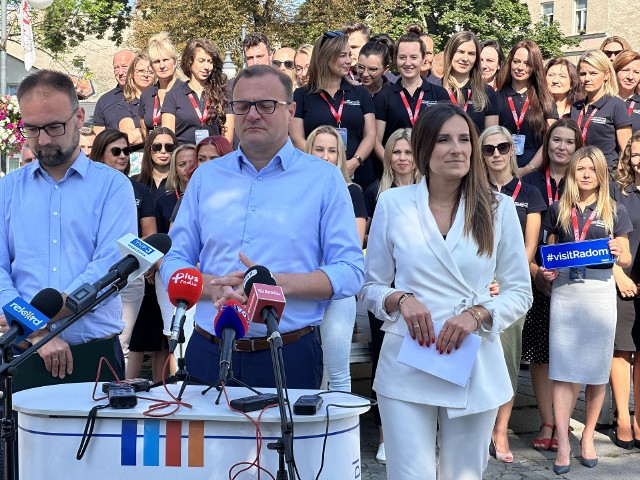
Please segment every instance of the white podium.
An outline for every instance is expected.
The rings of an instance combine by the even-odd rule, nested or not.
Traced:
[[[152,402],[140,399],[136,408],[119,410],[108,408],[99,411],[91,441],[82,460],[75,460],[84,429],[88,412],[94,406],[108,401],[94,402],[91,397],[93,383],[82,383],[41,387],[20,392],[14,395],[14,409],[19,412],[18,424],[19,460],[20,477],[26,479],[55,478],[63,474],[67,480],[160,479],[228,480],[231,466],[240,462],[254,462],[257,450],[255,427],[246,417],[229,409],[222,395],[220,406],[214,403],[218,393],[215,389],[202,396],[203,386],[188,386],[182,400],[192,405],[191,409],[182,406],[178,412],[168,417],[157,418],[142,415]],[[360,448],[359,415],[367,411],[368,407],[348,408],[330,407],[328,436],[321,479],[360,479]],[[294,457],[302,479],[314,479],[320,467],[325,427],[326,405],[333,403],[343,405],[363,405],[364,400],[336,392],[321,396],[324,400],[322,407],[315,416],[294,416]],[[267,409],[261,419],[262,444],[259,464],[275,476],[278,468],[278,453],[267,449],[267,444],[280,437],[280,420],[278,407]],[[248,389],[230,386],[227,390],[230,399],[253,395]],[[292,404],[302,395],[317,392],[289,389],[289,397]],[[169,399],[164,389],[160,388],[142,395],[162,399]],[[258,478],[257,468],[253,467],[237,477],[244,480]],[[179,385],[171,385],[172,393],[177,394]],[[250,412],[252,418],[257,419],[259,412]],[[270,478],[263,471],[260,478]],[[274,390],[262,389],[266,393]]]

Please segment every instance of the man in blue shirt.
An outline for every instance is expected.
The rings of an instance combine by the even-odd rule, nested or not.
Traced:
[[[18,88],[17,96],[24,126],[20,128],[37,160],[0,180],[0,211],[4,213],[0,221],[0,305],[4,305],[17,296],[30,301],[36,293],[46,287],[55,288],[66,296],[84,283],[93,283],[106,274],[110,267],[120,259],[117,239],[130,232],[137,232],[135,203],[131,183],[119,172],[101,163],[91,161],[79,149],[79,129],[84,123],[84,110],[79,106],[74,87],[68,76],[58,72],[42,70],[24,79]],[[38,351],[48,371],[61,379],[73,373],[73,357],[69,346],[113,337],[113,342],[95,342],[111,348],[119,349],[118,334],[123,327],[120,297],[110,298]],[[71,312],[64,307],[52,321],[70,316]],[[48,332],[39,330],[30,337],[32,344]],[[0,320],[0,332],[6,331],[6,321],[3,316]],[[123,363],[114,367],[122,373]],[[121,349],[116,358],[122,361]]]
[[[173,247],[165,257],[160,271],[166,284],[177,269],[198,265],[205,278],[205,289],[195,314],[196,327],[188,346],[185,357],[189,374],[204,380],[217,381],[219,368],[219,339],[214,335],[213,322],[217,310],[228,298],[246,302],[241,282],[246,269],[255,262],[270,268],[288,300],[279,325],[284,345],[283,353],[287,383],[291,388],[319,388],[322,375],[322,352],[315,327],[320,324],[327,301],[357,294],[363,281],[363,257],[355,225],[353,208],[344,180],[335,166],[295,149],[288,136],[288,127],[295,111],[290,78],[268,65],[244,68],[235,79],[232,106],[240,146],[238,150],[199,167],[191,179],[171,233]],[[233,376],[252,386],[272,388],[275,384],[265,325],[251,324],[246,337],[237,342],[238,351],[233,358]]]

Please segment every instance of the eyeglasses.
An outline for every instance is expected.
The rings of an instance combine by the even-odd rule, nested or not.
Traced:
[[[295,69],[295,73],[297,74],[301,74],[305,72],[308,72],[309,66],[310,65],[308,65],[303,67],[301,66],[296,66]]]
[[[288,105],[292,102],[288,102],[276,100],[260,100],[252,102],[246,101],[235,101],[229,102],[233,113],[237,115],[247,115],[253,105],[259,114],[273,114],[277,105]]]
[[[134,73],[139,75],[142,76],[149,76],[153,75],[153,71],[150,69],[136,69],[135,68]]]
[[[623,50],[604,50],[603,52],[608,56],[616,56],[620,54]]]
[[[336,30],[334,31],[329,31],[324,33],[320,44],[320,47],[322,47],[326,40],[329,39],[345,36],[344,32],[340,30]]]
[[[173,152],[175,148],[175,144],[171,143],[153,143],[151,146],[151,151],[156,152],[161,152],[164,145],[165,152],[169,153]]]
[[[281,60],[272,60],[272,65],[278,68],[280,68],[284,63],[285,68],[289,70],[293,69],[295,63],[291,60],[279,61]]]
[[[367,67],[361,64],[357,64],[355,67],[355,70],[360,73],[365,73],[363,72],[367,71],[372,75],[376,75],[382,69],[379,67]]]
[[[486,156],[490,156],[494,154],[496,148],[501,155],[505,155],[510,151],[511,147],[511,143],[507,142],[504,142],[497,145],[486,144],[482,146],[482,153]]]
[[[18,129],[24,138],[38,138],[40,135],[40,131],[44,130],[45,133],[50,137],[58,137],[64,135],[66,131],[66,125],[75,115],[79,108],[75,108],[72,113],[70,118],[63,122],[53,123],[46,125],[42,127],[34,126],[22,126],[18,127]]]
[[[122,148],[118,147],[111,147],[110,150],[111,154],[116,157],[120,156],[121,153],[125,155],[125,156],[129,156],[131,152],[132,151],[130,147],[126,147]]]

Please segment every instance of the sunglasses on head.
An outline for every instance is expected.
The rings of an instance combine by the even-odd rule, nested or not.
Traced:
[[[112,147],[111,146],[110,151],[112,155],[118,157],[121,153],[125,155],[125,156],[129,156],[131,152],[131,148],[129,147],[119,148],[121,147]]]
[[[508,142],[504,142],[497,145],[486,144],[482,146],[482,152],[485,156],[489,156],[493,155],[496,148],[501,155],[505,155],[509,152],[511,148],[511,144]]]
[[[167,153],[171,153],[175,150],[175,145],[172,143],[153,143],[151,146],[151,150],[154,152],[161,152],[164,145],[164,149]]]
[[[294,62],[291,60],[279,61],[281,60],[272,60],[272,65],[278,68],[279,68],[283,65],[284,65],[286,69],[291,70],[294,66]]]
[[[326,40],[329,39],[345,36],[344,32],[340,30],[336,30],[334,31],[329,31],[324,33],[321,42],[320,47],[322,47]]]
[[[604,53],[608,56],[612,56],[610,55],[616,56],[620,54],[623,50],[604,50]]]

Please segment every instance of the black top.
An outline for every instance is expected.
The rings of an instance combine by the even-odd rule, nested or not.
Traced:
[[[543,214],[548,209],[539,190],[535,187],[522,181],[520,189],[515,200],[515,204],[523,235],[525,234],[527,215],[533,213],[539,213]],[[519,181],[515,176],[510,182],[506,184],[501,188],[500,192],[512,198]],[[495,191],[496,185],[490,185]]]
[[[507,98],[512,98],[518,120],[527,97],[526,93],[519,94],[509,85],[496,92],[499,115],[499,124],[507,129],[512,135],[518,132],[511,108]],[[537,137],[529,124],[528,119],[529,110],[528,108],[520,127],[519,134],[525,136],[524,153],[516,158],[519,167],[526,166],[534,156],[543,143],[543,135]],[[557,113],[556,115],[549,118],[557,118]]]
[[[115,88],[103,94],[98,100],[96,104],[93,116],[93,125],[108,128],[119,129],[119,122],[121,118],[117,106],[120,102],[124,101],[124,92],[118,84]]]
[[[371,218],[373,217],[377,203],[380,184],[380,180],[376,180],[365,190],[364,195],[364,201],[367,211],[368,217]],[[398,186],[393,182],[390,188],[395,188]]]
[[[155,210],[153,201],[149,189],[142,184],[132,179],[130,179],[133,188],[137,211],[138,227],[138,236],[142,236],[140,220],[143,218],[155,217]]]
[[[631,120],[627,111],[627,106],[621,98],[605,95],[588,107],[578,125],[584,133],[584,127],[593,111],[595,107],[597,110],[588,125],[587,133],[585,141],[586,145],[598,147],[603,153],[609,166],[616,165],[620,155],[616,134],[617,130],[623,127],[631,125]],[[587,102],[586,98],[573,103],[571,110],[571,118],[577,121],[582,110]]]
[[[174,191],[165,191],[163,195],[158,196],[155,206],[155,211],[158,233],[168,233],[172,216],[177,202],[181,195]]]
[[[123,99],[120,103],[117,104],[117,113],[120,119],[128,118],[132,119],[135,127],[140,129],[140,121],[139,110],[140,98],[135,98],[129,102]]]
[[[375,106],[376,120],[386,121],[384,134],[382,140],[382,146],[386,144],[387,140],[392,133],[398,129],[405,128],[411,128],[412,124],[406,107],[399,93],[403,92],[406,98],[413,116],[415,111],[420,93],[424,92],[422,102],[418,116],[427,109],[426,108],[439,102],[450,102],[449,96],[445,89],[441,87],[424,80],[421,86],[412,95],[403,87],[401,77],[394,83],[390,83],[382,89],[374,99]]]
[[[159,83],[156,83],[142,92],[139,104],[138,116],[143,119],[147,130],[149,132],[154,129],[153,122],[153,113],[155,101],[158,94]],[[165,96],[165,100],[170,93],[174,90],[179,89],[184,82],[178,79],[176,79],[175,83]],[[163,105],[159,104],[160,109],[161,111],[157,126],[161,126],[161,114],[163,111]]]
[[[491,86],[484,84],[484,89],[488,98],[488,104],[483,110],[477,111],[474,108],[473,100],[471,98],[472,91],[471,84],[470,79],[461,89],[462,95],[465,99],[465,103],[459,106],[464,109],[466,101],[468,98],[468,103],[465,110],[466,112],[473,121],[479,134],[485,130],[485,116],[498,116],[499,114],[497,103],[497,96],[495,91]],[[435,78],[435,80],[429,80],[430,82],[440,86],[442,86],[442,79]],[[448,97],[451,101],[451,96]],[[457,104],[457,99],[455,103]]]
[[[640,131],[640,95],[634,94],[626,100],[627,112],[629,113],[632,127],[632,132]]]
[[[346,148],[347,158],[352,159],[364,135],[364,128],[365,124],[364,115],[375,111],[372,97],[364,87],[351,85],[347,80],[342,79],[339,89],[333,99],[328,93],[324,92],[327,99],[337,112],[344,97],[344,103],[340,127],[347,129],[347,144]],[[303,119],[305,138],[315,129],[322,125],[328,125],[338,127],[337,123],[328,105],[319,93],[311,93],[307,87],[300,87],[294,91],[294,100],[296,104],[295,117]],[[357,168],[354,175],[354,181],[365,189],[375,178],[371,157],[367,157],[362,165]]]
[[[347,186],[353,204],[354,212],[356,218],[362,218],[367,219],[368,217],[367,210],[365,204],[361,187],[354,183]]]
[[[640,191],[634,182],[626,190],[626,195],[622,193],[618,184],[612,181],[610,188],[611,197],[626,208],[633,227],[633,231],[629,233],[628,237],[632,262],[631,266],[624,269],[624,271],[636,284],[640,282],[640,258],[637,254],[640,246]]]

